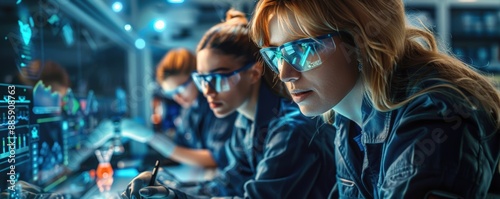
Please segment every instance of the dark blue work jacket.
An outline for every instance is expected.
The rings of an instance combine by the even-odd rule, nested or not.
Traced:
[[[337,113],[334,124],[337,129],[337,134],[335,139],[336,151],[335,156],[337,164],[337,188],[331,192],[339,192],[341,198],[424,198],[441,193],[450,196],[456,195],[465,198],[484,198],[490,185],[494,172],[498,172],[498,166],[500,146],[500,135],[495,128],[493,123],[487,119],[489,113],[465,104],[463,98],[453,97],[442,92],[434,92],[418,97],[402,107],[388,112],[380,112],[375,110],[369,101],[365,98],[362,105],[362,128],[357,127],[354,123]]]

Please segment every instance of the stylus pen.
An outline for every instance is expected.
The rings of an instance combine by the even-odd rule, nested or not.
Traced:
[[[151,178],[148,186],[154,186],[156,179],[160,163],[160,162],[158,159],[155,164],[155,166],[152,172],[152,176]]]

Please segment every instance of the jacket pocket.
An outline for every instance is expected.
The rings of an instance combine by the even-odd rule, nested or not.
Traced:
[[[360,194],[358,187],[354,181],[347,178],[341,177],[337,175],[337,184],[340,198],[344,198],[353,199],[363,198]]]

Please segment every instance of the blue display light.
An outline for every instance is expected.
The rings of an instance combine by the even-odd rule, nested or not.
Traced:
[[[185,1],[183,0],[168,0],[169,3],[182,3]]]
[[[137,49],[141,49],[145,48],[146,44],[144,40],[140,38],[135,41],[135,45]]]
[[[67,121],[64,121],[62,124],[62,128],[64,131],[68,130],[68,128],[69,126]]]
[[[112,5],[112,10],[115,12],[120,12],[123,8],[123,4],[120,2],[114,2]]]

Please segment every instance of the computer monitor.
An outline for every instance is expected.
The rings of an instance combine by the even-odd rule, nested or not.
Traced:
[[[37,129],[39,135],[36,142],[38,147],[33,149],[33,152],[37,154],[37,157],[33,159],[33,169],[35,172],[32,182],[43,187],[48,186],[59,178],[63,176],[68,172],[65,166],[65,161],[67,158],[66,144],[67,128],[65,124],[62,112],[62,96],[56,92],[52,92],[50,88],[43,84],[40,80],[33,88],[33,115],[35,120],[32,127]]]
[[[35,161],[38,156],[38,142],[39,135],[37,127],[32,125],[34,120],[32,111],[33,103],[32,88],[28,86],[5,84],[0,84],[0,112],[1,116],[0,125],[0,138],[2,143],[0,151],[0,189],[3,190],[9,189],[14,190],[14,185],[18,180],[33,181],[37,173]]]
[[[70,156],[76,154],[80,150],[87,150],[82,143],[98,123],[97,113],[98,109],[98,103],[92,91],[85,96],[76,98],[70,90],[64,97],[54,92],[42,82],[38,82],[34,87],[19,85],[0,84],[0,93],[3,97],[0,101],[1,118],[0,122],[0,138],[3,146],[0,150],[0,190],[13,189],[16,182],[21,180],[38,185],[46,191],[65,180],[72,172],[68,167]],[[11,87],[13,92],[8,92]]]
[[[85,142],[96,127],[101,119],[98,113],[99,110],[97,101],[94,95],[93,91],[89,91],[87,95],[77,97],[69,90],[62,100],[63,128],[65,132],[64,143],[65,148],[64,149],[66,154],[64,164],[71,169],[77,168],[81,162],[88,158],[88,156],[82,157],[76,157],[82,155],[82,153],[93,149],[86,145]]]

